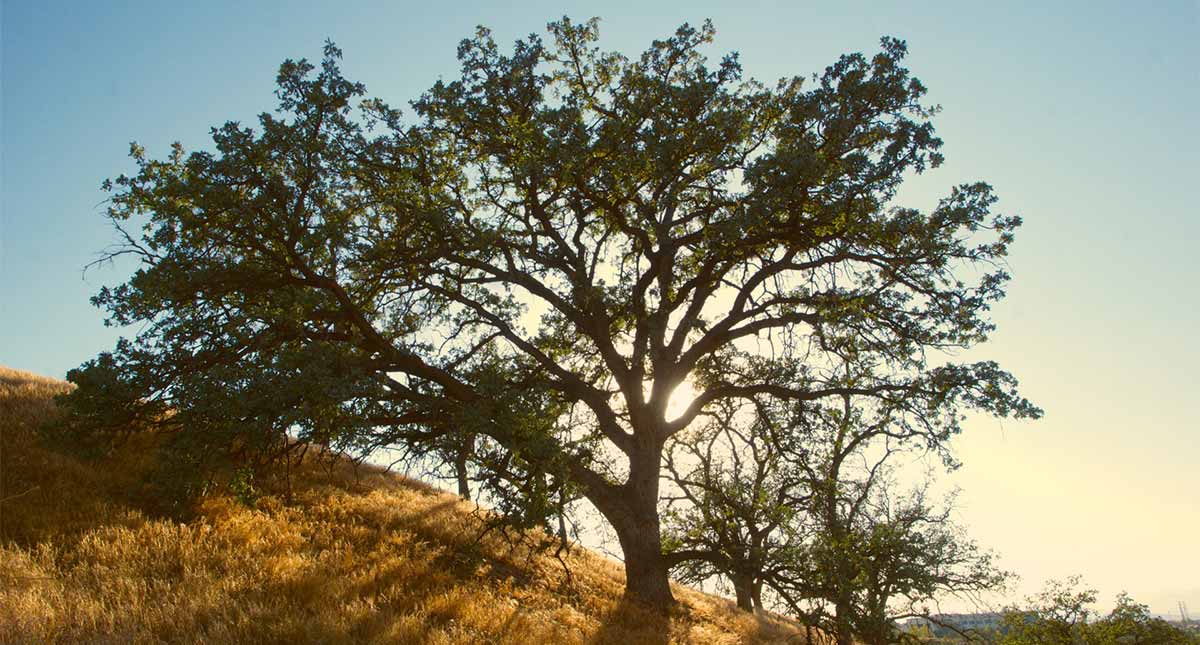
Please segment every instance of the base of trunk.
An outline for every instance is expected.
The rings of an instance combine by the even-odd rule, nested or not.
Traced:
[[[661,552],[661,541],[657,530],[647,530],[647,528],[657,529],[657,527],[640,527],[640,530],[626,531],[623,536],[619,531],[618,538],[621,543],[625,561],[626,585],[624,598],[664,611],[675,605],[675,600],[671,592],[669,581],[669,568]]]
[[[626,586],[623,598],[664,611],[674,606],[676,602],[670,589],[669,580],[665,567],[660,571],[632,571],[627,562],[626,571]]]
[[[737,607],[741,610],[748,612],[754,612],[754,603],[751,588],[749,583],[745,583],[735,582],[734,585]]]

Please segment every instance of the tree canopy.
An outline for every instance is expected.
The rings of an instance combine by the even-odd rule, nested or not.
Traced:
[[[881,419],[943,439],[957,432],[965,407],[1001,416],[1034,417],[1041,412],[1017,393],[1015,379],[994,363],[937,363],[938,350],[973,346],[993,330],[987,314],[1008,280],[1003,261],[1020,218],[991,213],[996,197],[984,182],[958,186],[928,212],[892,203],[899,183],[942,162],[923,85],[904,68],[905,42],[885,37],[878,53],[843,55],[818,74],[765,84],[745,79],[735,53],[711,63],[703,53],[715,30],[685,25],[635,58],[599,49],[597,20],[578,24],[564,18],[502,50],[484,28],[459,45],[460,78],[435,84],[402,114],[341,75],[339,49],[328,43],[321,65],[287,60],[277,78],[278,107],[250,126],[233,121],[212,130],[213,148],[154,159],[134,145],[135,172],[106,183],[119,239],[107,257],[132,256],[139,266],[129,280],[94,296],[115,325],[136,325],[137,334],[69,376],[81,386],[68,403],[103,436],[136,420],[169,429],[189,455],[280,454],[298,439],[362,452],[384,445],[416,445],[468,433],[519,478],[572,486],[611,523],[623,548],[629,596],[661,606],[672,602],[659,522],[664,444],[727,401],[809,402],[849,395],[871,400]],[[680,413],[667,413],[670,396],[685,380],[699,393]],[[839,369],[849,355],[856,369]]]

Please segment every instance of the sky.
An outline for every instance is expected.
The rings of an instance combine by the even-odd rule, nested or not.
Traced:
[[[1011,598],[1037,591],[1046,579],[1078,574],[1100,591],[1104,610],[1121,589],[1159,613],[1174,613],[1180,599],[1200,615],[1200,424],[1196,417],[1200,331],[1200,216],[1195,199],[1200,143],[1200,2],[1111,3],[801,2],[520,3],[280,2],[128,3],[3,1],[0,20],[0,364],[57,377],[112,345],[117,336],[87,298],[128,275],[128,264],[82,270],[114,237],[103,216],[102,180],[133,169],[126,155],[131,140],[162,157],[173,140],[192,150],[208,145],[208,129],[232,119],[247,122],[274,106],[274,75],[284,58],[320,58],[322,41],[330,37],[345,51],[343,72],[367,85],[369,93],[401,106],[441,78],[454,79],[456,44],[482,23],[505,45],[565,14],[577,20],[601,16],[601,45],[634,55],[681,24],[712,18],[718,32],[712,54],[737,50],[747,75],[766,81],[818,72],[846,51],[873,52],[883,34],[903,38],[909,45],[908,67],[929,87],[928,102],[943,106],[934,123],[945,142],[945,166],[906,185],[898,201],[927,208],[955,184],[978,180],[991,182],[1001,199],[996,210],[1025,218],[1011,253],[1009,295],[992,310],[997,329],[990,341],[960,358],[996,360],[1021,380],[1022,393],[1047,411],[1037,423],[971,418],[954,446],[964,465],[947,480],[961,488],[959,521],[1022,577]]]

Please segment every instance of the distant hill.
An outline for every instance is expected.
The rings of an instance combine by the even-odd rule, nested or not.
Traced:
[[[223,493],[202,499],[194,519],[181,523],[150,514],[137,503],[137,492],[152,460],[151,437],[136,437],[116,454],[98,461],[84,461],[40,447],[31,430],[57,413],[51,397],[71,387],[66,383],[0,366],[0,643],[88,642],[339,643],[670,643],[804,642],[795,627],[784,621],[739,613],[728,600],[677,587],[680,607],[668,620],[621,601],[623,574],[619,564],[576,546],[566,557],[574,583],[565,587],[563,568],[554,557],[511,545],[494,533],[475,544],[482,521],[475,506],[415,481],[340,459],[327,467],[312,460],[293,474],[293,497],[267,493],[252,508]]]

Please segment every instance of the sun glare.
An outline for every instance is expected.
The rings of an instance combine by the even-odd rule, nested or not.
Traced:
[[[694,387],[691,382],[685,380],[673,390],[668,400],[667,411],[666,418],[670,421],[674,420],[681,416],[693,402],[698,397],[699,393]],[[649,391],[649,383],[646,390]]]

